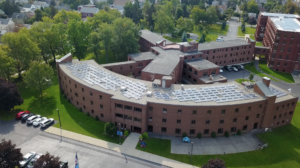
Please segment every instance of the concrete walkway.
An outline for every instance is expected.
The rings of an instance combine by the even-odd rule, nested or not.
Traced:
[[[260,70],[259,65],[259,58],[255,57],[255,68],[262,73],[275,79],[283,83],[288,83],[284,81],[275,77],[273,77],[273,76],[266,73]]]
[[[170,167],[183,168],[195,168],[197,167],[191,165],[180,162],[170,159],[152,154],[138,150],[135,149],[136,146],[139,140],[139,138],[140,134],[135,133],[131,133],[126,139],[124,143],[121,145],[105,141],[87,136],[69,131],[65,130],[62,130],[62,132],[59,128],[51,127],[43,131],[45,132],[64,137],[61,139],[67,138],[86,143],[101,147],[108,149],[127,155],[137,158],[150,161],[156,163],[166,166]]]

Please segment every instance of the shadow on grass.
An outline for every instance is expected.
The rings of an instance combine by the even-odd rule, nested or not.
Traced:
[[[29,104],[28,108],[31,112],[36,114],[40,114],[40,113],[44,115],[49,116],[53,113],[53,111],[56,107],[56,101],[54,96],[45,96],[44,95],[42,103],[39,97],[34,97],[32,101]]]

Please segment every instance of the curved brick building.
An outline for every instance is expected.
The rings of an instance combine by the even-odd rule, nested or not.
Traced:
[[[233,134],[239,130],[247,132],[257,128],[273,128],[284,125],[289,124],[292,118],[298,98],[293,95],[270,84],[270,80],[266,78],[253,85],[246,84],[242,85],[235,82],[226,83],[226,78],[219,74],[220,64],[224,65],[248,62],[252,60],[255,42],[241,40],[200,44],[195,42],[177,43],[172,43],[164,39],[155,40],[152,35],[150,40],[144,37],[150,32],[143,31],[140,41],[141,47],[145,52],[128,55],[128,61],[116,63],[99,65],[93,60],[84,61],[72,60],[72,55],[68,54],[57,61],[57,70],[60,88],[73,105],[94,117],[98,116],[100,120],[107,122],[120,123],[122,127],[136,132],[149,132],[179,136],[185,131],[191,138],[201,132],[203,136],[210,136],[212,132],[216,132],[218,136],[222,136],[226,130]],[[180,81],[185,81],[186,85],[182,85]]]

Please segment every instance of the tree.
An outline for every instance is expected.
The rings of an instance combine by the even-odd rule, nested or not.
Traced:
[[[0,77],[7,78],[5,79],[10,80],[10,77],[14,74],[16,73],[16,69],[14,68],[15,66],[15,62],[13,58],[9,57],[8,56],[7,52],[8,48],[7,46],[0,46]],[[4,48],[6,49],[3,49]]]
[[[200,23],[200,21],[202,21],[206,20],[206,15],[204,10],[200,9],[196,6],[191,10],[191,13],[189,17],[193,20],[195,25],[199,25]]]
[[[215,159],[210,159],[208,162],[208,163],[202,165],[201,168],[226,168],[225,163],[223,160],[217,158]]]
[[[119,13],[115,13],[116,10],[109,10],[108,12],[104,10],[100,10],[99,12],[94,15],[94,17],[89,17],[87,23],[88,21],[88,23],[91,27],[91,29],[98,32],[98,30],[99,26],[103,23],[112,24],[112,23],[116,18],[120,18],[121,16],[120,12],[116,11]]]
[[[113,5],[114,0],[107,0],[107,3],[111,5],[112,3]]]
[[[61,55],[65,55],[70,52],[70,46],[67,41],[67,37],[68,38],[66,34],[67,29],[67,25],[66,25],[63,23],[56,23],[58,24],[53,24],[50,29],[51,29],[52,32],[55,32],[56,35],[58,40],[57,43],[57,44],[59,47],[57,53],[57,54]]]
[[[218,4],[221,5],[222,5],[222,0],[219,0]]]
[[[43,18],[42,11],[43,10],[37,9],[33,12],[35,12],[35,16],[34,19],[35,17],[35,21],[42,21],[42,16]]]
[[[56,168],[60,167],[60,158],[49,154],[47,151],[46,154],[41,156],[35,163],[33,168]]]
[[[18,13],[20,12],[20,8],[14,3],[13,4],[10,0],[6,0],[6,1],[2,3],[2,9],[6,15],[11,16],[12,16],[13,13]]]
[[[106,122],[104,126],[104,132],[107,134],[112,136],[116,134],[117,133],[117,129],[116,125],[111,122]]]
[[[234,10],[230,8],[227,8],[224,12],[225,17],[226,15],[227,20],[231,20],[230,19],[234,13]]]
[[[206,11],[207,20],[206,21],[207,25],[206,23],[206,27],[209,25],[215,24],[218,20],[218,18],[216,10],[213,6],[210,6]]]
[[[114,31],[112,30],[114,29],[113,26],[106,23],[105,23],[101,25],[100,24],[99,33],[99,39],[102,43],[104,47],[106,56],[106,62],[107,64],[109,60],[108,59],[108,51],[113,42]]]
[[[67,33],[68,39],[73,48],[71,50],[72,55],[77,57],[79,61],[80,60],[83,59],[86,55],[87,48],[88,44],[88,35],[89,35],[91,30],[89,25],[81,20],[79,21],[74,20],[70,20],[67,25],[68,26]]]
[[[180,29],[181,31],[192,32],[194,28],[193,22],[189,19],[187,18],[180,17],[177,21],[176,27]]]
[[[202,34],[200,39],[199,42],[200,43],[204,43],[205,41],[205,34]]]
[[[20,166],[19,162],[23,160],[23,156],[20,148],[16,148],[16,144],[12,144],[11,141],[11,140],[6,141],[5,139],[2,139],[0,145],[0,164],[1,168],[7,168],[18,167]]]
[[[42,102],[43,94],[43,90],[47,88],[50,84],[49,82],[53,75],[53,69],[47,64],[40,63],[36,61],[33,61],[30,65],[30,67],[26,73],[24,80],[28,87],[35,89],[39,91],[40,95],[41,102]]]
[[[239,18],[239,22],[240,20],[240,13],[234,12],[233,15],[234,16]]]
[[[168,15],[161,9],[157,11],[155,11],[157,12],[153,14],[153,18],[155,22],[155,29],[160,31],[160,32],[162,36],[163,32],[172,32],[174,28],[174,25],[172,17]]]
[[[252,72],[249,76],[249,80],[252,81],[254,77],[254,74]]]
[[[50,7],[51,11],[50,9],[50,14],[49,14],[52,19],[58,12],[58,10],[53,6]]]
[[[71,20],[81,21],[79,20],[81,20],[81,16],[80,13],[79,13],[75,11],[65,11],[64,9],[60,11],[52,18],[54,19],[54,23],[67,23]]]
[[[258,14],[259,13],[259,9],[257,3],[256,4],[255,0],[250,0],[252,1],[248,1],[247,6],[247,12],[250,13],[254,13]]]
[[[148,24],[148,25],[153,26],[154,26],[154,22],[153,15],[156,11],[156,10],[153,3],[149,6],[149,7],[148,9],[145,3],[143,10],[144,10],[144,17],[146,20]],[[146,2],[148,2],[147,0]]]
[[[291,1],[289,1],[285,4],[284,8],[285,6],[285,13],[291,14],[295,14],[295,13],[299,12],[299,8],[296,4]]]
[[[176,8],[175,19],[176,20],[180,19],[179,18],[183,17],[184,13],[183,14],[183,10],[181,6],[179,6]]]
[[[14,106],[23,104],[23,99],[22,99],[17,87],[16,86],[15,84],[3,78],[0,78],[0,95],[1,93],[0,100],[0,112],[1,110],[6,111],[10,111]],[[1,158],[0,160],[1,162]]]
[[[226,21],[223,21],[221,27],[222,30],[226,29]]]
[[[187,35],[185,31],[182,33],[181,42],[187,42]]]
[[[124,7],[124,16],[132,19],[134,23],[139,23],[141,18],[142,18],[142,10],[139,4],[139,1],[137,0],[134,1],[136,2],[132,3],[131,1],[127,1]]]
[[[154,30],[153,31],[153,26],[151,25],[150,27],[150,31],[153,32]]]
[[[18,72],[19,78],[21,78],[21,73],[23,70],[27,70],[31,61],[36,60],[40,60],[40,52],[41,50],[39,49],[37,44],[33,42],[30,36],[29,32],[26,28],[22,28],[18,33],[7,33],[1,37],[1,41],[5,44],[7,45],[9,50],[7,52],[8,56],[14,59],[15,61],[15,67]]]
[[[245,22],[243,21],[241,25],[241,31],[244,33],[246,29],[245,30],[246,26],[245,28]]]
[[[101,44],[101,40],[99,34],[96,32],[92,32],[89,36],[89,40],[88,51],[93,52],[96,57],[96,61],[98,61],[98,57],[100,54]]]
[[[56,6],[55,0],[51,0],[50,2],[50,6]]]

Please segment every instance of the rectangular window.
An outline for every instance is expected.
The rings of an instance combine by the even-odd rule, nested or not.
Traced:
[[[238,113],[239,112],[239,108],[236,108],[235,111],[235,113]]]
[[[86,106],[84,104],[83,108],[86,109]]]
[[[103,105],[100,104],[100,109],[103,109]]]
[[[181,124],[181,120],[177,120],[177,124]]]
[[[93,101],[91,101],[91,105],[93,105]]]
[[[191,123],[191,124],[195,124],[196,122],[196,120],[192,120]]]
[[[100,116],[103,117],[104,117],[104,114],[101,113]]]
[[[163,113],[167,113],[167,108],[163,108]]]
[[[180,109],[179,108],[177,114],[182,114],[182,110]]]
[[[204,129],[204,134],[207,134],[205,135],[209,134],[209,129]]]
[[[165,119],[164,117],[162,120],[163,123],[166,123],[167,121],[166,117]]]
[[[115,107],[122,108],[124,107],[122,106],[124,105],[120,104],[115,103]]]
[[[75,88],[77,88],[77,85],[75,83]]]
[[[257,113],[256,118],[259,118],[260,114],[258,114]]]
[[[218,131],[219,134],[223,133],[223,128],[219,128]]]
[[[234,118],[233,121],[235,124],[237,122],[237,118]]]
[[[175,134],[181,134],[181,129],[175,129]]]
[[[231,127],[231,132],[235,132],[236,131],[236,127]]]
[[[211,114],[211,110],[209,110],[208,109],[207,114]]]
[[[75,96],[78,97],[78,95],[79,94],[75,93]]]
[[[247,130],[247,125],[244,125],[243,128],[243,130]]]
[[[193,135],[195,134],[195,129],[190,129],[190,134]]]
[[[165,127],[161,127],[161,132],[163,133],[167,132],[167,128]]]
[[[192,114],[195,114],[193,115],[197,114],[197,110],[193,110]]]
[[[282,109],[284,109],[285,105],[282,105]]]
[[[149,106],[148,109],[149,111],[153,111],[153,107],[151,106]]]
[[[94,110],[91,110],[91,113],[94,113]]]
[[[138,112],[142,112],[142,109],[140,108],[134,107],[134,111]]]
[[[152,121],[152,117],[149,117],[148,120],[151,121]]]
[[[99,99],[102,99],[102,95],[99,95]]]
[[[275,120],[276,119],[276,115],[272,118]]]
[[[245,120],[249,120],[249,116],[247,116],[246,115]]]
[[[262,104],[261,105],[260,103],[259,108],[262,108]]]
[[[124,119],[132,120],[132,117],[130,116],[124,115]],[[152,118],[152,117],[151,116],[151,118]]]
[[[293,113],[293,111],[291,111],[290,110],[289,115],[292,115]]]
[[[134,117],[134,121],[141,122],[142,120],[138,118]]]
[[[206,120],[206,124],[209,125],[210,124],[210,120]]]
[[[115,113],[115,117],[123,118],[123,114],[121,114]]]
[[[84,88],[82,88],[82,92],[84,92]]]
[[[251,111],[251,106],[249,106],[248,109],[248,111]]]
[[[220,120],[220,124],[223,124],[224,123],[224,119],[222,120]]]
[[[225,114],[226,110],[224,108],[221,112],[221,114]]]
[[[143,63],[138,63],[138,67],[143,67]]]
[[[132,110],[132,106],[130,106],[124,105],[124,109],[131,110]]]
[[[93,96],[93,92],[90,92],[90,96]]]
[[[83,101],[85,101],[85,97],[83,97]]]

